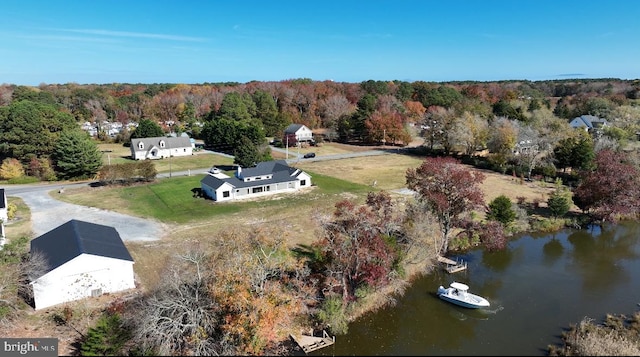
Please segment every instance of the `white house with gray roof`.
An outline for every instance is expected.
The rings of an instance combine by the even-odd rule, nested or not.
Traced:
[[[304,172],[287,164],[285,160],[278,160],[258,163],[255,167],[249,168],[244,168],[238,167],[234,177],[226,177],[220,174],[208,174],[200,181],[201,185],[202,194],[218,202],[236,200],[250,198],[286,192],[293,192],[311,186],[311,176]]]
[[[163,137],[139,138],[131,139],[131,144],[130,148],[131,152],[131,156],[134,160],[157,159],[172,157],[193,155],[193,146],[194,146],[189,137],[179,136],[181,137]]]
[[[32,257],[38,252],[44,256],[46,263],[46,268],[40,276],[36,276],[31,282],[36,310],[89,297],[131,289],[135,288],[133,265],[134,261],[115,228],[73,219],[32,240],[30,244]]]
[[[302,124],[291,124],[284,130],[285,137],[288,135],[295,135],[296,140],[299,142],[309,142],[313,141],[313,134],[311,130],[306,126]]]

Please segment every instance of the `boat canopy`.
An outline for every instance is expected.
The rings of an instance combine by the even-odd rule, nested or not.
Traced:
[[[459,290],[466,291],[470,288],[465,284],[456,282],[452,282],[450,285],[451,288],[457,289]]]

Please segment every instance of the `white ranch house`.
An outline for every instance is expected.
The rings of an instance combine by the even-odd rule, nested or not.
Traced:
[[[313,138],[313,132],[306,126],[302,124],[290,124],[284,131],[285,137],[288,135],[295,134],[295,137],[298,142],[310,142],[314,141]]]
[[[30,252],[32,256],[38,252],[45,256],[47,264],[47,268],[41,276],[35,278],[31,283],[33,288],[35,309],[37,310],[72,301],[135,288],[133,265],[134,261],[115,228],[107,226],[76,220],[71,220],[32,240]]]
[[[299,169],[288,166],[285,160],[278,160],[274,161],[260,162],[256,167],[250,168],[244,168],[238,167],[234,177],[229,177],[223,174],[207,174],[201,181],[201,186],[202,194],[218,202],[236,200],[262,196],[286,192],[293,192],[303,188],[311,186],[311,176]]]
[[[163,137],[141,138],[131,139],[131,145],[130,147],[132,160],[158,159],[172,157],[193,155],[193,149],[194,145],[189,137],[179,136],[181,137]]]

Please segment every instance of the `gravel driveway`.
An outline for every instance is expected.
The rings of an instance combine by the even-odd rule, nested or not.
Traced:
[[[31,217],[32,229],[36,237],[41,235],[73,219],[114,227],[118,232],[123,241],[147,241],[158,240],[163,235],[165,230],[162,223],[151,220],[134,217],[111,211],[96,208],[77,205],[59,201],[53,198],[45,191],[36,191],[14,194],[22,199],[29,207],[31,211]]]

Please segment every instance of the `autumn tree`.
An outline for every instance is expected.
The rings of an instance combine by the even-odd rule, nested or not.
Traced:
[[[487,120],[479,116],[479,115],[468,112],[464,112],[463,114],[455,124],[453,132],[457,146],[461,147],[465,155],[471,156],[475,154],[477,150],[485,149],[489,135],[489,125]]]
[[[406,175],[407,187],[415,191],[418,199],[424,203],[427,209],[437,217],[442,236],[442,240],[439,251],[442,255],[448,251],[450,231],[459,223],[459,218],[465,213],[484,205],[484,196],[479,186],[484,180],[484,175],[480,172],[471,170],[461,164],[459,160],[449,157],[426,158],[417,169],[408,169]]]
[[[424,203],[427,209],[435,215],[439,223],[442,239],[439,251],[442,255],[447,252],[451,230],[458,224],[460,216],[484,205],[484,196],[479,186],[484,180],[485,176],[480,172],[472,170],[460,164],[459,160],[449,157],[426,158],[423,163],[416,169],[411,168],[407,170],[406,175],[407,187],[415,191],[418,199]]]
[[[391,143],[392,145],[398,142],[406,146],[411,140],[411,136],[406,129],[402,115],[395,111],[375,111],[369,118],[365,120],[366,136],[366,140],[373,143]]]
[[[355,105],[349,102],[347,98],[343,95],[334,94],[324,99],[320,100],[319,105],[323,127],[328,129],[337,130],[337,126],[340,118],[350,115],[355,111]]]
[[[12,158],[5,158],[0,166],[0,179],[7,180],[18,178],[23,176],[25,172],[23,167],[19,160]]]
[[[435,146],[439,145],[447,153],[449,153],[453,147],[454,129],[458,120],[455,110],[442,107],[430,107],[427,110],[423,124],[425,128],[423,134],[425,141],[429,144],[429,148],[433,150]]]
[[[426,112],[426,108],[420,102],[408,100],[403,103],[406,109],[408,119],[415,123],[421,122]]]
[[[361,287],[377,287],[383,285],[387,282],[396,258],[396,252],[385,242],[385,226],[381,224],[381,218],[391,212],[383,207],[389,207],[390,202],[383,197],[369,197],[369,204],[359,206],[349,200],[344,200],[336,203],[336,209],[332,217],[321,222],[322,232],[321,238],[317,245],[321,250],[326,264],[325,269],[328,287],[329,291],[339,292],[343,300],[344,306],[356,299],[356,290]]]
[[[603,150],[598,152],[594,161],[595,168],[591,170],[583,170],[580,175],[580,183],[573,193],[574,201],[580,209],[591,214],[594,219],[601,221],[615,221],[627,217],[636,217],[640,211],[640,171],[623,152],[618,152],[610,150]]]
[[[516,146],[517,134],[517,127],[508,119],[504,117],[495,118],[490,125],[490,135],[487,144],[487,146],[490,152],[490,161],[504,173],[506,169],[506,164],[513,152]]]
[[[227,230],[212,239],[210,262],[212,270],[216,272],[215,279],[210,285],[210,289],[224,319],[220,328],[228,338],[229,343],[235,344],[236,351],[235,355],[277,355],[272,352],[277,342],[287,339],[297,322],[306,317],[301,314],[316,302],[318,285],[314,284],[304,263],[291,254],[287,242],[287,233],[259,225],[241,230],[237,229]]]

